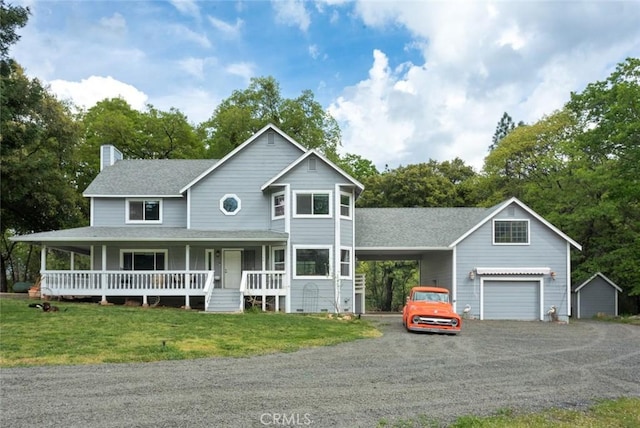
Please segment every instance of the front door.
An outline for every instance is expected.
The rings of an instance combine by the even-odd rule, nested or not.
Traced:
[[[242,275],[242,250],[223,250],[223,288],[239,289]]]

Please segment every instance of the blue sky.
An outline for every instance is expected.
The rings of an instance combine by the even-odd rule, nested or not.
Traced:
[[[11,53],[30,75],[48,83],[54,93],[86,108],[107,97],[121,96],[141,110],[147,102],[165,111],[173,106],[186,114],[191,122],[199,123],[210,117],[218,103],[236,89],[245,89],[251,77],[272,76],[280,83],[283,96],[293,98],[308,88],[313,91],[317,100],[339,121],[343,135],[343,150],[372,160],[379,169],[435,160],[442,161],[459,157],[479,170],[501,114],[506,111],[517,121],[534,122],[564,105],[571,91],[581,91],[587,83],[605,79],[621,60],[640,56],[640,1],[353,1],[330,0],[308,1],[50,1],[20,0],[13,3],[29,6],[33,14]]]

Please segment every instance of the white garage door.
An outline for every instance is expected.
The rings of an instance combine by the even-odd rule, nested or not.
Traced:
[[[484,298],[483,303],[484,309],[483,318],[487,320],[494,319],[529,320],[539,320],[540,315],[540,285],[539,281],[485,281],[483,289]]]

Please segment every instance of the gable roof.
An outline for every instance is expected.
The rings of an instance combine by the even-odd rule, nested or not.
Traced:
[[[356,250],[369,249],[413,249],[417,250],[438,249],[449,249],[455,240],[485,217],[488,212],[488,208],[469,208],[355,208],[356,240]]]
[[[190,160],[178,159],[148,159],[144,160],[119,160],[114,164],[105,168],[100,172],[83,193],[84,197],[111,197],[134,196],[155,196],[174,197],[181,196],[181,190],[184,186],[202,173],[216,164],[219,160],[211,159]]]
[[[264,184],[261,188],[263,191],[289,172],[311,155],[315,155],[317,157],[358,188],[361,193],[364,189],[364,185],[341,169],[328,159],[314,149],[310,149],[296,160],[290,164],[276,175]]]
[[[180,191],[181,194],[205,177],[225,163],[239,152],[249,145],[263,134],[269,130],[276,132],[283,138],[303,152],[308,150],[289,136],[276,126],[270,123],[255,133],[248,139],[233,150],[216,163],[186,184]]]
[[[550,223],[522,202],[514,197],[489,209],[487,213],[487,216],[461,236],[449,246],[453,247],[470,235],[483,225],[509,206],[515,203],[533,217],[542,223],[559,236],[568,242],[573,246],[579,250],[582,250],[582,246],[572,239]]]
[[[603,274],[601,272],[597,272],[597,273],[593,275],[588,279],[580,285],[574,289],[574,292],[577,292],[584,287],[593,281],[596,277],[600,277],[601,278],[607,283],[614,288],[619,292],[622,292],[622,289],[613,282]]]

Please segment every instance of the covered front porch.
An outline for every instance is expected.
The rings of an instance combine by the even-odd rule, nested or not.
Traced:
[[[83,228],[34,234],[18,239],[41,245],[40,277],[41,294],[52,297],[97,297],[104,305],[115,299],[134,299],[146,306],[158,301],[162,297],[184,297],[184,308],[191,308],[193,302],[210,312],[235,312],[244,310],[246,300],[256,304],[269,305],[269,310],[288,311],[289,284],[284,257],[288,237],[286,233],[266,231],[195,231],[186,229],[159,227],[151,229],[147,227],[99,228]],[[69,254],[67,267],[52,262],[47,255],[52,249]]]

